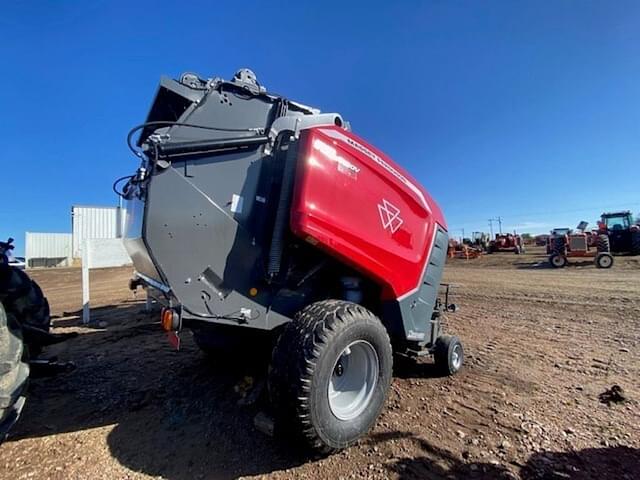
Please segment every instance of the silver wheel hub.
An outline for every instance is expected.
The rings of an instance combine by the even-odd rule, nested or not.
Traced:
[[[346,421],[356,418],[367,408],[373,396],[377,383],[379,372],[379,366],[378,355],[371,344],[363,340],[359,340],[348,345],[341,353],[335,363],[328,387],[328,400],[331,411],[338,419]]]
[[[452,353],[451,354],[451,362],[453,367],[456,371],[460,369],[462,362],[462,355],[461,346],[458,344],[456,344],[453,349]]]

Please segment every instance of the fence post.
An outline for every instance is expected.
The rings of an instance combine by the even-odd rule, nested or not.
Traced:
[[[82,299],[83,303],[82,312],[82,318],[83,324],[88,324],[90,321],[90,288],[89,283],[90,279],[89,270],[90,266],[89,242],[85,240],[82,246]]]

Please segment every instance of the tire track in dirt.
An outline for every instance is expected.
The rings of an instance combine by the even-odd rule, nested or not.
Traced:
[[[163,478],[178,480],[197,478],[232,478],[258,475],[270,478],[390,478],[395,479],[462,478],[581,478],[620,479],[630,472],[640,451],[640,385],[640,276],[633,259],[617,259],[615,268],[605,272],[588,267],[559,270],[530,268],[541,256],[495,255],[475,262],[453,262],[446,267],[445,280],[459,285],[453,299],[462,309],[446,318],[445,331],[458,335],[464,342],[467,363],[458,376],[437,378],[428,358],[394,378],[385,410],[370,435],[345,452],[319,460],[299,455],[292,446],[257,433],[252,427],[253,409],[237,405],[239,394],[236,387],[246,381],[247,372],[230,360],[218,366],[206,363],[187,334],[183,336],[183,351],[175,353],[144,316],[126,286],[129,270],[95,271],[92,303],[108,306],[95,312],[110,325],[98,330],[73,325],[74,319],[57,320],[66,330],[80,331],[80,337],[51,349],[50,353],[77,360],[79,367],[73,375],[34,380],[27,408],[10,441],[1,446],[0,478]],[[37,271],[56,313],[80,309],[79,272],[75,271]],[[622,385],[630,400],[626,404],[607,406],[600,403],[597,395],[615,383]]]

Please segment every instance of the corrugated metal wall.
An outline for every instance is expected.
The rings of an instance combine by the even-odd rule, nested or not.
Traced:
[[[66,233],[44,233],[26,232],[25,237],[25,256],[28,267],[57,266],[70,266],[72,254],[72,234]]]
[[[112,238],[117,238],[121,236],[121,211],[119,207],[76,206],[72,206],[73,258],[80,258],[82,255],[82,245],[84,240],[90,238],[97,238],[101,239]]]

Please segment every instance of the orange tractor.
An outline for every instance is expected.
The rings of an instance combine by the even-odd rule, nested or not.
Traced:
[[[576,232],[569,230],[568,232],[560,231],[566,229],[558,229],[551,234],[548,245],[550,251],[549,262],[553,268],[564,268],[568,263],[568,259],[573,257],[594,258],[594,264],[599,268],[609,268],[613,265],[614,261],[610,251],[609,237],[604,234],[596,234],[589,232],[584,232],[587,226],[587,222],[581,222],[578,226]]]
[[[479,247],[474,245],[469,239],[463,239],[463,242],[461,243],[454,239],[449,239],[448,244],[448,248],[447,253],[449,258],[475,259],[479,257],[483,254],[483,250]]]

